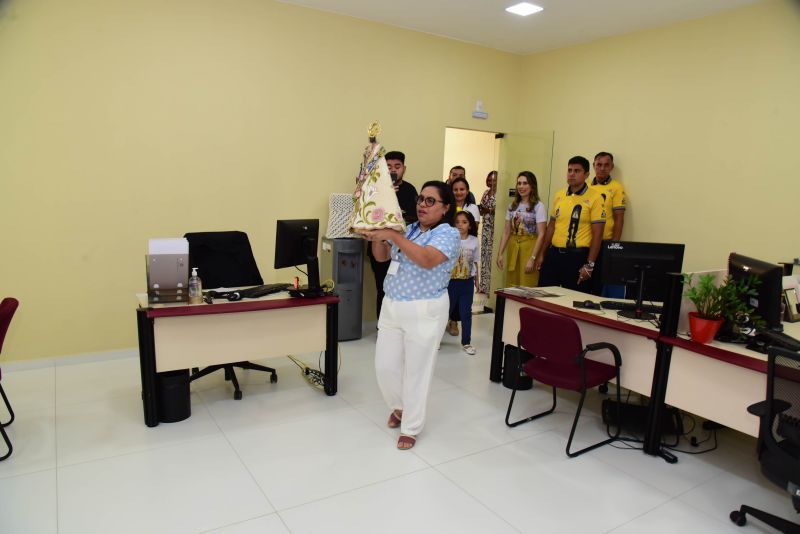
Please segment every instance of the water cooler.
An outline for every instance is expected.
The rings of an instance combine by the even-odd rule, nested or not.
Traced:
[[[332,279],[335,284],[335,290],[340,299],[338,313],[338,341],[360,339],[362,335],[363,259],[364,240],[359,238],[322,238],[322,252],[320,260],[321,280]]]

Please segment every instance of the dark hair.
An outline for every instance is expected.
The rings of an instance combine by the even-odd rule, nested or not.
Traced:
[[[468,192],[469,192],[470,188],[468,181],[463,177],[457,177],[451,181],[449,185],[451,189],[452,189],[455,184],[459,182],[463,182],[464,183],[466,187]]]
[[[517,177],[518,178],[522,176],[526,177],[531,190],[526,200],[529,204],[527,210],[530,212],[540,200],[538,192],[538,184],[537,179],[534,173],[526,170],[519,173]],[[515,211],[522,201],[522,198],[515,186],[515,198],[510,207],[509,206],[509,211]]]
[[[455,213],[455,219],[457,219],[459,215],[464,215],[469,223],[468,234],[477,237],[478,225],[473,216],[469,211],[463,210]],[[454,219],[454,224],[456,222]]]
[[[463,166],[457,165],[458,166],[454,166],[450,169],[450,173],[454,170],[458,169],[459,170],[465,171],[465,169]]]
[[[596,161],[598,158],[603,157],[609,157],[613,164],[614,159],[613,155],[609,152],[602,151],[598,153],[595,156],[593,161]]]
[[[390,151],[385,154],[385,159],[388,160],[397,160],[401,161],[401,163],[405,164],[405,155],[403,152],[397,151]]]
[[[568,160],[568,165],[577,164],[581,165],[585,172],[589,172],[590,166],[589,161],[585,158],[581,156],[574,156]]]
[[[449,207],[449,208],[440,221],[432,226],[435,227],[442,223],[452,225],[452,224],[456,210],[455,201],[451,188],[446,183],[439,180],[432,180],[423,184],[419,191],[421,192],[428,187],[433,187],[437,189],[439,193],[442,202]]]

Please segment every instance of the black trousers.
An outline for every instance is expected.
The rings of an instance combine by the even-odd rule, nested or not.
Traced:
[[[382,301],[384,297],[384,291],[383,289],[384,283],[391,261],[380,262],[375,259],[372,254],[370,243],[368,241],[367,246],[367,251],[371,267],[374,275],[376,286],[376,318],[379,318],[381,309]]]
[[[589,248],[559,249],[551,246],[547,251],[540,271],[539,286],[559,286],[591,294],[592,287],[591,278],[579,284],[578,280],[580,268],[587,262]]]

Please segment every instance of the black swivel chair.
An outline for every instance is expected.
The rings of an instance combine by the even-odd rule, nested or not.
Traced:
[[[189,241],[190,267],[198,267],[198,274],[203,282],[203,288],[236,287],[262,285],[263,281],[254,258],[247,234],[239,231],[228,231],[224,232],[211,232],[187,233],[184,237]],[[189,380],[193,381],[221,369],[224,370],[225,379],[231,381],[234,387],[234,399],[241,400],[242,394],[233,367],[267,372],[271,373],[270,382],[277,382],[276,369],[244,361],[227,364],[214,365],[201,369],[194,369]]]
[[[758,445],[758,453],[762,472],[770,481],[783,488],[790,494],[795,510],[800,514],[800,353],[794,352],[772,346],[768,353],[767,387],[766,400],[747,407],[748,411],[760,418]],[[746,514],[754,517],[786,534],[800,534],[800,525],[743,504],[739,509],[730,513],[730,519],[740,527],[746,524]]]

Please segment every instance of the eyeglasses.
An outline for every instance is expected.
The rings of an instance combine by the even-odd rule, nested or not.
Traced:
[[[440,202],[444,204],[444,202],[436,199],[432,197],[427,197],[419,195],[416,200],[417,205],[421,205],[423,204],[427,207],[431,207],[435,205],[436,202]]]

